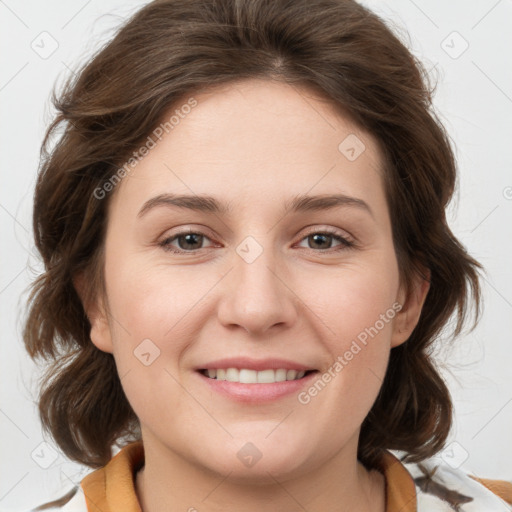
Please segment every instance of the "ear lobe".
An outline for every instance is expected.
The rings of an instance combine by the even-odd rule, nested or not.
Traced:
[[[424,268],[422,275],[416,274],[412,284],[412,288],[407,295],[401,290],[400,298],[405,302],[400,301],[402,308],[396,316],[393,328],[393,332],[391,340],[391,347],[395,347],[407,341],[419,320],[426,297],[430,288],[430,278],[431,274],[429,269]]]
[[[81,301],[85,312],[91,326],[90,337],[91,341],[98,349],[108,353],[113,353],[111,333],[106,310],[104,306],[102,298],[99,293],[97,298],[93,299],[86,293],[85,276],[81,273],[73,278],[73,284]]]

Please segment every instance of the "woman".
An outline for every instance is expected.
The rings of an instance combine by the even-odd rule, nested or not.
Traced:
[[[448,137],[431,108],[431,96],[422,67],[378,17],[354,1],[245,1],[166,0],[153,2],[141,9],[64,89],[55,104],[59,112],[43,144],[63,122],[66,129],[55,149],[45,153],[35,193],[34,232],[47,271],[35,282],[24,339],[30,356],[55,360],[46,376],[39,401],[42,423],[68,458],[96,469],[53,505],[63,510],[142,511],[365,511],[508,510],[512,502],[512,483],[474,478],[435,457],[445,445],[453,419],[450,395],[431,358],[429,349],[456,310],[455,336],[461,333],[471,301],[480,312],[479,263],[467,253],[448,227],[444,212],[454,190],[456,168]]]

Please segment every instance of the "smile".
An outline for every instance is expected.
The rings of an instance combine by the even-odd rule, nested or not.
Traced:
[[[236,368],[207,369],[201,370],[201,373],[211,379],[222,381],[234,382],[246,384],[270,384],[278,382],[290,381],[302,379],[305,375],[310,373],[314,370],[309,371],[289,369],[267,369],[259,371],[242,368],[240,369]]]
[[[223,369],[199,369],[194,373],[198,376],[202,383],[215,393],[229,400],[244,404],[253,405],[275,402],[286,397],[293,397],[310,384],[317,374],[318,370],[269,369],[263,370],[250,370],[243,368],[238,369],[232,367]],[[285,380],[279,380],[286,376]]]

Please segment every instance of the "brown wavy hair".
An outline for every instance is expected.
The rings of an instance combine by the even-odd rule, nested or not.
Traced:
[[[57,112],[44,137],[33,209],[34,240],[44,262],[45,271],[32,284],[24,333],[25,348],[33,359],[43,359],[46,366],[38,399],[41,422],[68,458],[94,468],[105,465],[112,457],[112,447],[140,438],[139,422],[124,394],[112,355],[96,348],[90,340],[90,325],[83,306],[105,292],[103,277],[103,251],[109,196],[99,200],[94,192],[106,184],[161,121],[164,113],[194,92],[243,79],[263,78],[311,88],[345,111],[360,127],[375,136],[384,157],[385,188],[401,282],[410,289],[413,275],[429,270],[430,286],[418,324],[407,341],[391,350],[388,368],[380,393],[361,427],[357,457],[370,468],[384,448],[407,451],[407,461],[420,461],[443,448],[452,424],[452,399],[432,357],[432,348],[455,311],[457,315],[451,339],[462,333],[470,304],[476,307],[475,328],[480,315],[479,263],[469,255],[450,230],[444,213],[456,186],[456,163],[448,136],[432,105],[433,89],[424,67],[379,16],[352,0],[156,0],[137,11],[96,54],[51,97]],[[82,301],[73,283],[79,275],[85,276]],[[63,130],[50,152],[50,139],[59,129]]]

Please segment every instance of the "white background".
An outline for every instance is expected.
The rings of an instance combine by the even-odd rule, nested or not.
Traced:
[[[512,248],[512,58],[512,4],[511,0],[446,1],[406,0],[383,1],[367,0],[365,4],[389,21],[402,39],[438,80],[435,104],[455,145],[459,168],[459,188],[450,204],[449,221],[456,235],[474,257],[486,267],[487,275],[482,282],[485,307],[482,320],[474,333],[458,338],[451,349],[439,349],[439,360],[455,400],[456,422],[449,442],[456,442],[442,455],[446,460],[477,476],[512,480],[512,337],[512,278],[510,253]],[[62,80],[106,40],[119,23],[145,3],[122,0],[23,1],[0,0],[0,31],[2,64],[0,68],[1,152],[0,224],[2,234],[0,276],[0,333],[1,339],[0,386],[0,511],[17,511],[27,509],[52,497],[59,487],[81,479],[90,470],[66,461],[49,439],[43,438],[34,402],[36,368],[24,351],[21,335],[26,287],[41,268],[32,252],[31,223],[32,196],[38,164],[39,148],[51,113],[49,93],[56,80]],[[49,58],[41,58],[30,46],[39,43],[45,30],[58,42],[58,48]]]

